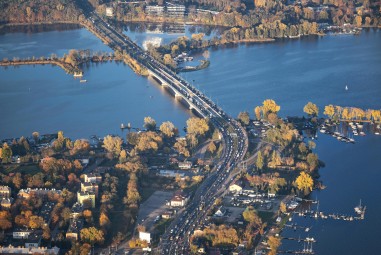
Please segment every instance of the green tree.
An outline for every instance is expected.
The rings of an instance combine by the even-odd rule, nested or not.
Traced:
[[[319,111],[319,109],[316,104],[311,103],[313,102],[309,102],[304,106],[303,111],[309,115],[309,116],[313,116],[313,117],[318,115]]]

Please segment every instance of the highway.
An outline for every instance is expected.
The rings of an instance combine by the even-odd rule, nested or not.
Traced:
[[[206,220],[207,211],[212,207],[216,199],[222,196],[235,174],[236,168],[240,163],[246,153],[248,145],[248,139],[245,131],[238,122],[226,114],[222,109],[206,96],[193,86],[179,76],[169,68],[156,60],[122,33],[116,30],[113,26],[102,19],[95,12],[90,12],[88,18],[94,25],[97,31],[100,32],[111,41],[110,47],[116,50],[120,50],[125,51],[149,71],[151,75],[163,81],[180,93],[183,98],[191,102],[197,107],[197,111],[204,117],[209,118],[210,122],[220,131],[225,146],[219,161],[216,165],[212,172],[204,181],[194,193],[192,198],[186,207],[178,213],[176,217],[161,238],[158,246],[155,250],[155,254],[188,254],[190,249],[189,238],[196,229],[201,229]]]

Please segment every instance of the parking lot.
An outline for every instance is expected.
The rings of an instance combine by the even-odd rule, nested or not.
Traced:
[[[140,207],[138,215],[138,223],[145,226],[147,231],[151,230],[155,220],[157,216],[159,216],[163,213],[168,209],[168,206],[166,206],[166,202],[170,200],[173,195],[173,192],[163,191],[155,191]]]

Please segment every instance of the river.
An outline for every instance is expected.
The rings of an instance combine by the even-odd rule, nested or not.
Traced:
[[[337,36],[311,37],[295,40],[281,40],[266,44],[244,44],[210,49],[211,67],[197,72],[180,74],[220,104],[229,113],[235,116],[241,111],[246,110],[253,116],[253,108],[268,98],[274,98],[281,107],[280,116],[301,115],[303,107],[308,101],[316,102],[322,113],[325,104],[381,109],[381,85],[381,30],[365,30],[358,36]],[[143,116],[151,115],[159,122],[166,120],[172,121],[179,127],[183,126],[190,113],[158,87],[145,78],[136,76],[130,69],[122,64],[110,63],[89,66],[85,71],[85,78],[89,82],[81,84],[58,68],[46,66],[0,69],[0,98],[2,113],[0,137],[14,137],[31,134],[36,129],[42,133],[64,130],[69,136],[84,137],[94,134],[120,133],[118,128],[121,122],[128,123],[141,127]],[[353,207],[357,205],[360,198],[367,206],[366,220],[350,222],[295,219],[298,223],[313,226],[308,233],[285,230],[283,236],[313,236],[318,242],[313,246],[317,254],[377,254],[381,248],[377,234],[381,228],[380,212],[381,174],[381,138],[370,134],[356,139],[356,144],[343,144],[330,137],[319,134],[316,151],[327,166],[320,170],[322,180],[327,189],[312,193],[312,198],[319,198],[321,211],[340,213],[353,213]],[[7,55],[14,47],[21,47],[20,56],[27,56],[37,49],[39,54],[62,53],[74,47],[103,51],[107,50],[104,45],[83,29],[58,32],[65,35],[68,43],[62,44],[54,31],[40,34],[15,33],[0,35],[0,57],[12,57],[20,51],[13,51],[11,56]],[[303,245],[284,240],[284,248],[300,249]],[[70,40],[75,35],[89,38],[72,44]],[[49,47],[40,48],[37,43],[40,37]],[[129,35],[142,31],[128,31]]]

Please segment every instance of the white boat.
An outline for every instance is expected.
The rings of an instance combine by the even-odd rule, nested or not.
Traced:
[[[360,201],[359,205],[354,208],[355,212],[358,214],[362,214],[364,212],[365,208],[366,207],[362,206],[361,202],[361,198]]]
[[[83,79],[81,79],[80,82],[83,83],[87,82],[87,80]]]
[[[348,86],[346,84],[345,89],[347,92],[348,90]]]

